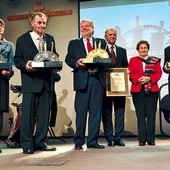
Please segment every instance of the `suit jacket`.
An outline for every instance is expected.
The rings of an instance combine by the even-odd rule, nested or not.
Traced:
[[[18,69],[20,69],[21,73],[21,77],[22,89],[23,92],[32,92],[36,93],[41,91],[44,84],[44,86],[48,92],[52,90],[51,85],[51,71],[32,71],[30,72],[26,71],[25,67],[27,63],[29,60],[33,60],[35,56],[38,52],[38,50],[35,45],[30,35],[30,31],[28,31],[28,32],[20,36],[17,40],[16,45],[16,49],[14,59],[15,64]],[[53,47],[53,52],[56,54],[54,37],[48,34],[44,34],[47,45],[47,51],[51,51],[52,45]]]
[[[130,72],[129,77],[130,75],[130,80],[132,83],[131,88],[131,92],[137,92],[137,93],[141,91],[142,85],[138,81],[139,78],[144,75],[143,65],[142,64],[142,60],[138,57],[137,56],[132,58],[131,58],[129,62],[129,66],[128,67]],[[159,90],[158,83],[157,83],[158,81],[161,77],[162,73],[161,67],[159,62],[157,62],[154,66],[154,70],[153,74],[150,75],[151,83],[151,92],[158,92]]]
[[[169,73],[169,80],[170,78],[170,72],[165,69],[167,68],[164,67],[168,61],[169,63],[170,61],[170,46],[169,46],[165,48],[164,51],[164,60],[163,71],[166,73]]]
[[[76,63],[78,59],[82,58],[86,58],[86,52],[83,40],[83,38],[78,39],[72,40],[69,43],[68,48],[68,52],[66,56],[65,61],[69,67],[73,68],[74,78],[73,76],[74,86],[74,90],[80,90],[85,88],[87,84],[88,80],[88,67],[84,68],[80,68],[76,66]],[[103,69],[101,68],[98,69],[99,73],[99,77],[101,82],[104,87],[105,85],[105,73]],[[98,46],[99,41],[101,41],[101,48],[104,49],[105,49],[106,45],[105,39],[93,38],[93,43],[96,42]],[[93,46],[94,48],[94,43]]]

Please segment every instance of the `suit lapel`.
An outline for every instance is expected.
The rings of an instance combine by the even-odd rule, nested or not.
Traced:
[[[25,37],[25,40],[28,46],[36,53],[38,52],[38,50],[32,39],[30,35],[30,31],[29,33],[28,31]]]
[[[116,44],[115,46],[116,50],[116,56],[118,56],[120,52],[119,48]]]
[[[83,38],[81,38],[79,42],[80,44],[80,46],[78,47],[82,48],[82,49],[86,54],[85,44],[84,46]]]

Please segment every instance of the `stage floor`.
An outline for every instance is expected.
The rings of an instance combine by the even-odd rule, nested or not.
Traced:
[[[99,138],[99,143],[105,145],[105,149],[87,149],[85,144],[83,147],[83,150],[74,150],[74,144],[72,138],[62,138],[67,142],[64,142],[58,139],[48,139],[47,144],[57,148],[57,151],[47,152],[42,152],[38,151],[33,154],[29,155],[23,154],[21,148],[8,148],[5,143],[1,139],[0,146],[2,150],[2,153],[0,153],[0,169],[18,169],[16,170],[24,169],[39,170],[40,168],[44,170],[45,169],[74,170],[137,170],[165,170],[169,169],[170,165],[170,138],[166,137],[156,137],[156,146],[138,146],[138,142],[136,137],[131,137],[129,138],[123,138],[124,142],[126,143],[126,147],[108,147],[105,138]]]

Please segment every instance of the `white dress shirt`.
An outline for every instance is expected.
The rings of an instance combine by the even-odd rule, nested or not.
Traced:
[[[39,45],[40,39],[43,39],[43,35],[41,36],[39,36],[36,32],[32,31],[31,33],[30,31],[30,35],[34,43],[38,50],[39,50]],[[47,50],[46,43],[47,42],[44,42],[44,46],[45,52]]]
[[[86,50],[87,55],[88,54],[87,43],[87,38],[83,38],[84,46]],[[93,42],[92,38],[89,38],[89,41],[91,44],[93,48]]]

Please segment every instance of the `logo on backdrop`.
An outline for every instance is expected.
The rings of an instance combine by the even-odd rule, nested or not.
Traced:
[[[137,54],[136,50],[136,45],[139,40],[147,40],[150,44],[150,49],[149,54],[160,58],[162,59],[163,57],[164,48],[170,45],[170,30],[165,29],[164,26],[164,21],[162,20],[157,24],[159,25],[141,25],[140,22],[140,16],[136,16],[135,19],[135,27],[134,27],[126,32],[122,35],[121,32],[121,30],[119,26],[116,26],[117,32],[118,30],[117,44],[127,49],[127,55],[129,56],[133,56]]]

